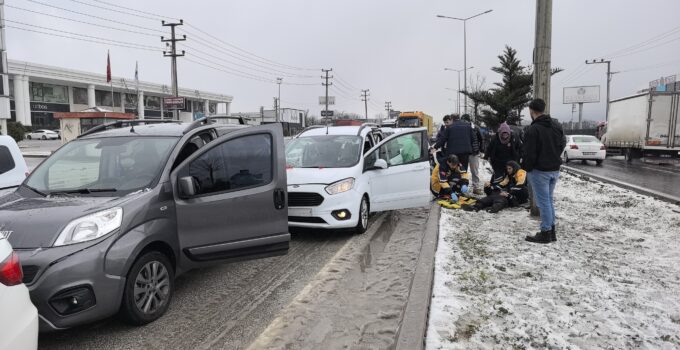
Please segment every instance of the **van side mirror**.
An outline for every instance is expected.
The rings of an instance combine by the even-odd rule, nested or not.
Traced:
[[[179,185],[180,197],[186,198],[187,197],[195,196],[196,194],[196,187],[195,187],[193,178],[189,176],[185,177],[183,177],[179,179]]]
[[[388,167],[388,166],[387,162],[383,159],[380,158],[376,160],[373,166],[373,169],[387,169]]]

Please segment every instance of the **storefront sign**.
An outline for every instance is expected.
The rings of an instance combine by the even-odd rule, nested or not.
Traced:
[[[38,102],[30,102],[30,108],[32,112],[70,112],[70,105],[68,104],[43,103]]]

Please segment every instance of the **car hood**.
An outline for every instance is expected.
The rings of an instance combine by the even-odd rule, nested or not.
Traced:
[[[346,178],[352,177],[356,177],[356,167],[350,168],[288,168],[287,173],[287,181],[288,185],[322,184],[327,185]]]
[[[64,227],[70,222],[75,219],[92,213],[119,205],[123,202],[124,198],[112,197],[26,197],[17,191],[0,198],[0,231],[4,235],[9,237],[9,241],[13,247],[18,249],[51,247],[53,242]]]

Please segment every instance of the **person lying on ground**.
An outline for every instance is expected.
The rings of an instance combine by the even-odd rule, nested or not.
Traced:
[[[440,198],[450,199],[454,202],[458,200],[458,196],[466,194],[468,192],[469,180],[469,174],[461,169],[461,166],[458,157],[455,155],[449,155],[444,163],[437,164],[434,169],[431,176],[431,190],[434,195]]]
[[[517,162],[513,161],[509,161],[506,165],[506,175],[502,181],[496,184],[487,183],[484,190],[487,196],[479,200],[473,205],[465,205],[461,208],[467,211],[477,211],[485,209],[491,213],[496,213],[508,207],[515,207],[528,202],[528,189],[526,185],[526,172],[522,170]]]

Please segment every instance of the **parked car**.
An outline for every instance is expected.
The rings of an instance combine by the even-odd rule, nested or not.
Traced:
[[[37,139],[44,140],[55,140],[59,138],[59,134],[51,130],[41,129],[40,129],[27,134],[26,137],[29,140]]]
[[[188,270],[222,261],[232,261],[286,254],[290,239],[287,222],[285,161],[282,130],[279,124],[250,127],[239,125],[212,124],[203,119],[192,123],[137,121],[121,121],[94,128],[63,146],[40,164],[16,191],[0,198],[0,228],[14,231],[9,239],[17,251],[22,262],[25,282],[39,311],[41,331],[63,329],[99,320],[120,313],[130,324],[139,325],[154,321],[166,312],[174,291],[174,278]]]
[[[51,130],[56,133],[57,133],[57,138],[60,139],[61,139],[61,130],[59,129],[54,129],[56,130]]]
[[[602,164],[606,156],[606,148],[595,136],[585,135],[567,135],[567,143],[562,156],[562,160],[566,163],[572,160],[580,160],[584,161],[589,160],[594,160],[598,165]]]
[[[20,185],[28,175],[28,168],[17,144],[11,136],[0,135],[0,190],[16,187]]]
[[[289,225],[295,227],[338,228],[352,228],[358,233],[366,232],[369,213],[390,210],[426,206],[430,201],[427,133],[425,128],[408,130],[382,139],[383,135],[380,129],[365,125],[358,126],[318,127],[305,130],[288,143],[286,149],[286,158],[288,173],[288,215]]]
[[[38,312],[30,300],[28,290],[22,282],[23,275],[18,256],[4,236],[11,235],[12,231],[0,231],[0,311],[0,329],[3,333],[0,337],[0,349],[25,350],[33,350],[37,348],[38,336]]]

